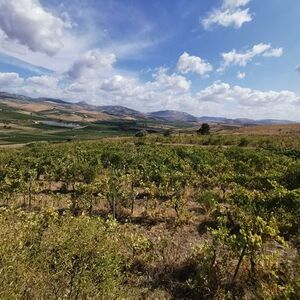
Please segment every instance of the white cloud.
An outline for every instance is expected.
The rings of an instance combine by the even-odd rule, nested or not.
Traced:
[[[29,48],[31,51],[44,53],[50,56],[55,55],[64,45],[63,36],[64,38],[64,28],[70,26],[61,19],[43,8],[38,0],[0,0],[0,27],[4,34],[6,39],[15,41]]]
[[[281,48],[272,48],[270,44],[269,44],[259,43],[261,44],[254,45],[250,50],[243,52],[238,52],[234,49],[231,51],[226,53],[222,53],[223,60],[222,67],[218,70],[223,72],[225,68],[231,65],[245,66],[250,62],[252,61],[254,57],[258,56],[271,57],[278,57],[282,55],[283,53],[283,49]]]
[[[251,22],[252,20],[252,16],[250,12],[249,13],[249,8],[241,8],[248,4],[251,0],[224,0],[221,8],[215,9],[205,18],[201,20],[202,26],[206,29],[210,29],[213,25],[217,25],[225,27],[229,27],[231,26],[237,29],[242,27],[244,23]]]
[[[0,85],[2,90],[38,97],[43,96],[59,98],[77,101],[83,100],[98,105],[109,104],[126,106],[143,111],[151,111],[165,109],[175,109],[189,112],[195,115],[208,115],[232,117],[267,118],[279,118],[299,120],[300,106],[300,96],[290,91],[264,91],[232,85],[218,81],[196,93],[190,91],[191,83],[182,76],[175,74],[168,74],[167,69],[161,68],[153,76],[153,81],[143,82],[132,76],[119,74],[106,78],[95,78],[89,82],[67,82],[62,78],[58,78],[54,76],[36,76],[24,80],[15,73],[0,73]]]
[[[106,70],[111,69],[113,65],[116,61],[116,56],[112,53],[104,53],[99,49],[94,49],[89,51],[81,58],[74,62],[74,63],[70,69],[66,74],[73,80],[84,80],[90,77],[95,75],[97,71],[102,70]]]
[[[23,83],[23,79],[18,75],[20,74],[15,73],[11,72],[13,73],[0,73],[0,86],[1,88],[5,88],[16,87],[22,84]]]
[[[75,83],[71,83],[70,85],[66,87],[66,91],[72,93],[74,93],[78,95],[86,95],[88,91],[89,89],[90,91],[90,85],[85,84],[87,83],[73,82]]]
[[[198,75],[203,75],[207,73],[212,71],[213,69],[212,65],[201,58],[196,56],[192,56],[185,52],[180,56],[180,57],[177,64],[177,68],[181,73],[186,74],[190,72],[200,74]]]
[[[245,6],[252,0],[224,0],[223,5],[223,7],[231,7],[229,8],[238,7]]]
[[[45,88],[49,88],[56,89],[58,85],[59,81],[59,79],[55,77],[51,76],[41,75],[43,76],[35,76],[27,78],[26,81],[27,83],[32,85],[41,87]]]
[[[233,100],[233,99],[229,94],[230,89],[230,85],[226,83],[220,82],[215,82],[210,86],[202,90],[196,94],[196,98],[198,101],[211,102],[219,102],[221,103],[225,101]]]
[[[105,5],[101,10],[93,10],[83,1],[72,1],[66,5],[61,4],[54,7],[54,3],[40,0],[0,0],[0,52],[14,58],[37,67],[41,67],[59,73],[65,73],[82,57],[91,49],[100,48],[102,53],[114,53],[118,58],[129,59],[140,59],[149,48],[157,46],[161,40],[152,36],[152,27],[145,21],[138,18],[127,5],[119,3],[114,3],[114,8]],[[124,21],[121,23],[132,22],[133,30],[115,38],[111,36],[110,22],[115,26],[119,21],[119,17]],[[113,9],[120,12],[118,14],[112,13]],[[7,33],[3,31],[4,27]]]
[[[278,92],[270,90],[271,91],[266,91],[254,90],[249,88],[245,88],[238,86],[230,86],[229,84],[221,82],[215,82],[215,83],[196,94],[197,101],[213,102],[217,102],[221,103],[226,102],[235,102],[240,105],[247,107],[255,107],[259,110],[263,106],[289,104],[296,105],[300,105],[300,96],[292,92],[288,91],[282,91]]]
[[[264,53],[268,50],[274,50],[272,49],[271,49],[271,45],[269,44],[259,43],[261,44],[254,45],[251,52],[250,53],[254,56],[259,55]]]
[[[215,10],[206,18],[202,20],[202,24],[205,29],[207,29],[211,28],[214,24],[219,25],[225,27],[229,27],[231,26],[237,29],[241,28],[243,24],[252,21],[252,17],[250,13],[248,8],[246,9],[225,9]]]
[[[157,73],[153,75],[154,79],[156,80],[155,84],[159,87],[168,88],[174,91],[174,92],[181,91],[188,91],[190,88],[191,84],[192,83],[183,76],[175,74],[169,75],[167,73],[167,69],[165,68],[160,68]]]
[[[271,49],[271,50],[264,53],[263,56],[268,57],[281,57],[283,54],[283,48],[273,48],[275,49]]]
[[[214,107],[213,115],[224,115],[226,110],[226,116],[233,118],[241,117],[246,118],[261,119],[270,118],[294,120],[299,120],[300,106],[300,96],[290,91],[262,91],[249,88],[245,88],[238,86],[232,86],[227,83],[221,82],[215,82],[215,83],[197,93],[195,96],[196,101],[200,104],[207,103],[207,107]]]
[[[246,77],[246,73],[244,72],[240,72],[240,70],[237,74],[237,78],[240,79],[244,79]]]
[[[225,66],[232,65],[246,66],[254,57],[261,54],[265,51],[271,48],[269,47],[272,47],[268,44],[259,44],[254,46],[253,47],[253,48],[243,53],[238,53],[234,48],[232,51],[225,53],[222,54]]]
[[[121,75],[114,75],[113,77],[105,80],[104,81],[101,85],[101,89],[109,92],[120,91],[127,89],[133,89],[134,81],[133,79],[127,78]]]

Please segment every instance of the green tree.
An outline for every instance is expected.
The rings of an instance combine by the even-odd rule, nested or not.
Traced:
[[[209,124],[205,123],[203,123],[199,129],[197,131],[198,134],[201,135],[209,135],[210,133],[210,128]]]

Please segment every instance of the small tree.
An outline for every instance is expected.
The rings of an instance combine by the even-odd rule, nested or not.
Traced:
[[[172,131],[170,129],[166,129],[168,130],[165,130],[163,134],[165,138],[166,137],[170,137],[172,135]]]
[[[203,123],[199,129],[197,131],[198,134],[203,135],[209,135],[210,133],[210,128],[209,124],[205,123]]]
[[[149,133],[145,130],[141,130],[139,131],[134,135],[137,137],[143,137],[147,136],[147,133]]]

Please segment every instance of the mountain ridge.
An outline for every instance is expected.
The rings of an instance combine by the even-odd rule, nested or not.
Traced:
[[[71,111],[74,110],[75,106],[92,113],[98,112],[105,116],[116,118],[143,119],[154,119],[169,122],[198,123],[213,123],[239,125],[261,125],[294,124],[298,122],[288,120],[272,119],[264,119],[258,120],[246,118],[234,118],[203,116],[198,117],[183,111],[171,110],[162,110],[146,113],[144,113],[134,109],[119,105],[103,105],[101,106],[90,104],[84,101],[74,102],[54,98],[42,97],[34,98],[22,95],[9,93],[0,91],[0,101],[6,101],[6,105],[9,105],[8,100],[33,103],[51,103],[60,107],[67,108]]]

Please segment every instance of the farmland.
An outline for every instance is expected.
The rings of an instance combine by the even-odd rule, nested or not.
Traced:
[[[196,132],[203,122],[201,118],[197,118],[181,112],[173,111],[166,111],[147,114],[120,106],[94,106],[83,102],[71,103],[56,99],[37,99],[13,95],[0,93],[0,146],[24,145],[33,142],[64,142],[88,140],[97,140],[107,137],[133,137],[137,132],[145,130],[149,133],[154,134],[153,140],[158,140],[165,132],[171,132],[173,137],[169,142],[188,144],[202,143],[201,138],[196,136]],[[266,120],[261,121],[247,120],[243,121],[218,118],[212,118],[210,122],[211,126],[211,131],[214,135],[206,144],[234,144],[243,136],[250,136],[252,142],[259,139],[261,142],[271,136],[277,136],[277,145],[281,140],[293,142],[294,138],[300,136],[300,125],[291,122],[274,125],[266,125]],[[273,124],[271,119],[267,124]]]
[[[300,152],[299,137],[296,133],[279,136],[232,134],[213,134],[209,136],[199,136],[189,133],[166,136],[157,134],[140,137],[118,137],[102,138],[92,141],[70,141],[66,143],[31,143],[20,148],[2,148],[0,154],[0,181],[1,189],[0,237],[2,242],[0,246],[0,298],[45,299],[119,299],[297,299],[300,292],[300,260],[299,256],[300,238],[299,224],[300,218]]]
[[[131,111],[123,107],[118,110],[116,115],[102,112],[97,110],[99,108],[82,104],[78,104],[66,103],[62,104],[49,101],[39,101],[35,102],[31,99],[29,101],[10,99],[6,100],[2,99],[0,94],[0,145],[4,145],[26,144],[32,142],[59,142],[89,140],[96,140],[103,137],[120,136],[134,136],[138,131],[145,130],[149,132],[163,132],[168,129],[176,130],[190,127],[190,125],[182,122],[166,122],[162,120],[149,118],[143,115],[139,118],[135,118],[130,116]],[[111,108],[113,114],[116,108],[112,107]],[[139,113],[134,111],[138,115]]]
[[[299,30],[300,1],[216,0],[205,1],[169,0],[92,0],[78,1],[56,0],[0,0],[0,300],[300,300],[300,53]]]

